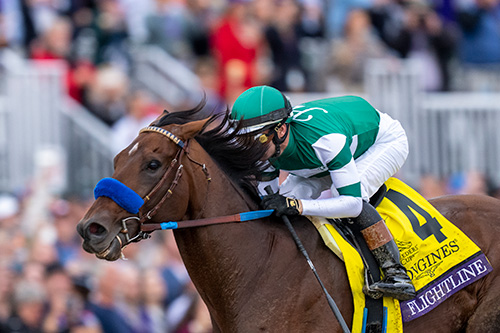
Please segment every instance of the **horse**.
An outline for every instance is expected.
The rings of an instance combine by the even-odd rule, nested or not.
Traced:
[[[201,106],[192,109],[162,114],[151,125],[152,129],[141,131],[132,143],[115,157],[113,177],[145,200],[138,213],[129,213],[114,200],[106,196],[100,196],[93,203],[77,226],[78,233],[83,237],[83,249],[101,259],[112,261],[120,258],[121,248],[130,242],[145,238],[140,226],[167,221],[178,221],[179,227],[186,220],[220,217],[259,209],[259,201],[255,187],[255,177],[262,169],[263,145],[237,135],[238,127],[226,116],[213,115],[205,119],[196,118]],[[214,332],[342,332],[341,326],[332,313],[325,296],[287,229],[279,218],[270,216],[258,220],[175,229],[174,236],[183,261],[196,288],[209,310]],[[404,324],[404,332],[500,332],[500,241],[500,201],[492,197],[477,195],[451,195],[430,200],[431,204],[475,242],[487,256],[494,269],[487,276],[457,292],[429,313]],[[297,216],[290,219],[327,289],[335,301],[349,327],[353,317],[353,302],[344,263],[326,247],[315,228],[305,217]]]

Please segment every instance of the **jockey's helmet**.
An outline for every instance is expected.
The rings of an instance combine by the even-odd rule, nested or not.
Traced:
[[[242,130],[246,133],[254,133],[270,127],[283,124],[289,116],[292,110],[291,105],[287,97],[278,90],[269,86],[255,86],[242,93],[236,100],[233,106],[230,117],[235,120],[242,122]]]

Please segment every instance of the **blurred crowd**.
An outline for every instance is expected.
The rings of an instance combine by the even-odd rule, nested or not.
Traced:
[[[56,59],[66,62],[69,68],[67,84],[70,95],[111,126],[128,113],[129,96],[138,89],[133,80],[134,60],[144,45],[155,45],[183,63],[197,75],[209,97],[229,105],[245,89],[253,85],[267,84],[288,92],[330,91],[356,93],[362,92],[364,66],[369,58],[414,59],[425,67],[424,88],[431,91],[446,91],[453,89],[452,80],[455,66],[500,65],[500,0],[339,0],[140,0],[2,0],[0,4],[0,45],[17,50],[25,56],[38,61]],[[148,105],[140,116],[147,118],[165,106],[163,101],[153,101],[149,95]]]
[[[100,260],[82,250],[81,241],[75,230],[75,226],[91,203],[83,199],[54,197],[48,201],[46,213],[30,219],[30,223],[36,224],[36,229],[25,227],[29,213],[32,196],[26,193],[23,197],[1,194],[0,199],[0,332],[121,332],[211,332],[210,316],[190,280],[179,255],[172,232],[157,233],[147,242],[131,245],[124,250],[125,260],[111,263]]]
[[[112,128],[114,152],[118,152],[134,138],[140,128],[152,121],[167,105],[142,87],[137,87],[133,80],[135,54],[145,45],[155,45],[183,63],[197,75],[208,97],[219,102],[213,105],[230,105],[241,92],[253,85],[267,84],[288,92],[306,92],[329,91],[359,93],[363,92],[363,72],[366,61],[371,58],[414,59],[425,65],[424,88],[429,91],[448,91],[453,89],[452,80],[454,66],[500,66],[500,0],[336,0],[0,0],[0,47],[9,48],[41,64],[49,59],[63,61],[69,69],[66,79],[68,94]],[[90,199],[54,195],[45,200],[41,208],[34,198],[36,190],[27,189],[22,193],[0,194],[0,332],[211,332],[209,317],[182,264],[171,232],[157,232],[151,240],[127,247],[124,252],[127,259],[112,263],[103,262],[83,251],[75,227],[90,204]],[[488,183],[481,174],[467,173],[453,176],[446,180],[424,177],[418,190],[427,198],[450,193],[479,193],[500,196],[488,188]]]

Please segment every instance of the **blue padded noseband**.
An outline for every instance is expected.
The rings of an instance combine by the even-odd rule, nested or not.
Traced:
[[[119,181],[113,178],[102,178],[97,184],[94,190],[94,195],[95,199],[103,196],[107,197],[111,199],[121,207],[130,213],[135,214],[139,212],[140,207],[144,204],[144,200],[134,191]]]

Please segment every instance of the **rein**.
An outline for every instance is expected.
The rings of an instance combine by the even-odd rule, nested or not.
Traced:
[[[257,219],[269,216],[275,211],[273,210],[260,210],[256,211],[245,212],[241,213],[232,215],[208,218],[191,220],[185,220],[181,222],[174,222],[174,221],[158,223],[149,223],[141,225],[141,230],[145,232],[151,232],[157,230],[179,229],[186,228],[204,226],[227,223],[239,222],[243,222]]]

